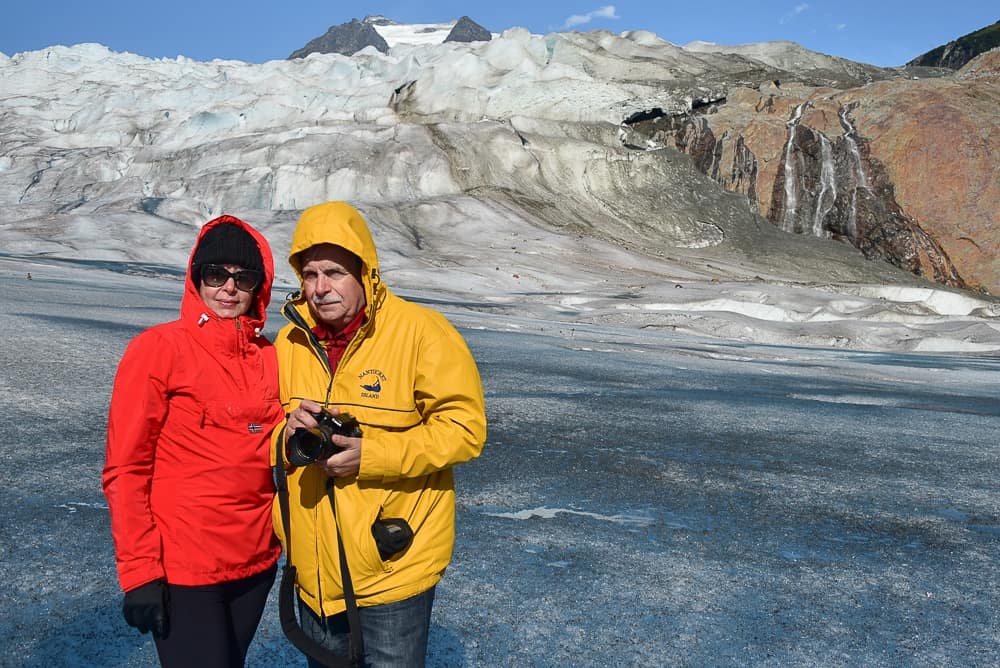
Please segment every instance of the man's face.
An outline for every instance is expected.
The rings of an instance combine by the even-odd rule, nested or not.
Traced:
[[[301,269],[303,293],[316,320],[335,332],[347,326],[366,305],[364,290],[360,277],[361,267],[360,259],[341,247],[331,244],[320,244],[303,251]]]

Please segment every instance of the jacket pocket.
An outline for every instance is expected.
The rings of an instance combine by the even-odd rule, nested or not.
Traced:
[[[389,431],[410,429],[421,422],[421,417],[415,408],[405,409],[394,409],[366,406],[351,407],[346,408],[361,423],[363,432],[365,425]]]
[[[412,542],[414,533],[404,518],[395,518],[383,517],[376,520],[371,526],[371,530],[380,558],[384,561],[388,561],[408,548]]]
[[[203,422],[209,424],[231,430],[241,434],[258,434],[269,433],[281,416],[280,408],[277,404],[262,400],[254,401],[208,400],[203,403]]]
[[[344,497],[339,496],[340,490],[338,490],[338,512],[341,512],[341,530],[349,532],[344,537],[347,550],[348,564],[352,574],[357,573],[358,583],[366,576],[376,576],[392,571],[391,566],[382,560],[371,531],[371,526],[379,517],[381,506],[375,503],[353,507],[364,508],[363,512],[352,513],[347,510],[349,504],[341,502]]]

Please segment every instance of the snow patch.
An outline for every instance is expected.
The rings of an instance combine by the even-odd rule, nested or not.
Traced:
[[[490,516],[508,519],[527,520],[534,518],[552,519],[561,514],[583,517],[600,521],[629,526],[648,526],[653,524],[653,519],[643,516],[623,514],[613,515],[605,515],[562,508],[550,508],[542,506],[536,508],[507,513],[496,513],[492,512],[484,513]]]

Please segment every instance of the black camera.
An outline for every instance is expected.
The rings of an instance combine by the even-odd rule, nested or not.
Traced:
[[[357,421],[352,415],[345,413],[334,415],[325,411],[311,414],[317,422],[317,426],[313,428],[298,427],[287,442],[288,462],[295,466],[305,466],[318,460],[325,459],[342,449],[336,445],[330,440],[333,435],[341,435],[351,437],[361,437],[362,433]]]

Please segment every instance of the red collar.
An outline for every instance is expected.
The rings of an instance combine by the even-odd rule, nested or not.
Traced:
[[[363,308],[344,328],[339,331],[332,331],[323,323],[319,323],[312,328],[312,331],[321,342],[328,347],[345,347],[350,341],[361,326],[364,320],[365,311]]]

